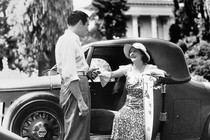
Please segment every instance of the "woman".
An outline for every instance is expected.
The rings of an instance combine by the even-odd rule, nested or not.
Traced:
[[[157,77],[161,76],[164,77],[165,72],[162,70],[158,69],[155,65],[147,64],[147,63],[150,59],[150,57],[146,50],[145,46],[143,44],[139,43],[134,43],[133,45],[127,44],[124,47],[124,55],[134,63],[122,66],[117,70],[115,71],[102,73],[100,74],[99,75],[102,81],[105,80],[106,82],[111,78],[117,78],[125,75],[126,77],[126,83],[125,85],[128,92],[127,93],[127,97],[126,101],[124,105],[118,112],[114,119],[113,124],[111,139],[116,140],[144,140],[144,128],[145,130],[144,121],[144,113],[143,98],[143,94],[142,75],[144,74],[148,74],[152,76]],[[110,78],[103,79],[103,76],[107,77],[108,76]],[[105,85],[102,84],[104,87]]]

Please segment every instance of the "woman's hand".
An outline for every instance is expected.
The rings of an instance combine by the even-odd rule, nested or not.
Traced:
[[[158,69],[151,71],[151,76],[156,77],[154,78],[165,77],[166,72],[162,70]]]
[[[149,70],[143,73],[149,75],[150,75],[156,78],[163,77],[165,77],[166,73],[166,72],[160,69],[153,69]]]
[[[106,71],[104,72],[100,72],[99,76],[100,78],[100,80],[102,87],[106,86],[106,84],[110,81],[111,77],[111,72]]]
[[[168,74],[164,71],[160,69],[152,69],[150,70],[149,70],[145,72],[144,73],[144,74],[149,75],[150,75],[152,80],[153,80],[155,86],[157,86],[161,78],[166,77],[164,76]]]

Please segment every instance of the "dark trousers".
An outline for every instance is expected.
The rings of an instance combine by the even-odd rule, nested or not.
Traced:
[[[90,102],[90,93],[88,80],[86,76],[79,76],[80,79],[79,82],[80,89],[82,93],[84,100],[89,108],[89,115],[85,116],[79,116],[79,110],[77,102],[77,101],[72,93],[71,95],[67,85],[66,87],[64,82],[61,87],[61,98],[63,98],[62,96],[63,94],[66,99],[65,101],[62,105],[62,106],[64,113],[64,121],[65,135],[64,140],[90,140],[90,135],[89,137],[90,129],[90,107],[91,109]],[[69,95],[70,96],[65,96],[65,95]]]

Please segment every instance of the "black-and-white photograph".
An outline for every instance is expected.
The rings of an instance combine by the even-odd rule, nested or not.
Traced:
[[[210,140],[210,0],[0,0],[0,140]]]

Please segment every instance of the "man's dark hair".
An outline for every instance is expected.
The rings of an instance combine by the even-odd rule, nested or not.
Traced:
[[[73,26],[77,24],[80,20],[82,21],[83,25],[87,22],[89,16],[85,13],[81,11],[77,10],[75,11],[73,11],[69,16],[67,20],[67,24],[71,26]]]

